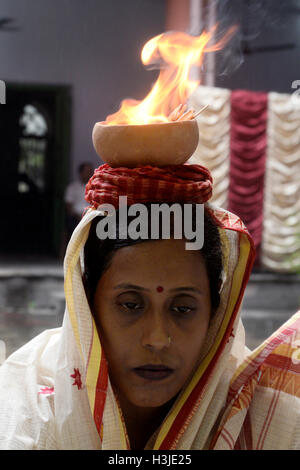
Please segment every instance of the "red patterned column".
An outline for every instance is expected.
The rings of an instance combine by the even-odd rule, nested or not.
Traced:
[[[247,227],[254,240],[257,251],[256,261],[256,265],[259,264],[260,254],[260,248],[262,237],[264,188],[267,136],[267,116],[268,94],[260,92],[254,92],[242,90],[234,90],[231,95],[230,167],[229,182],[229,193],[228,210],[238,215]]]

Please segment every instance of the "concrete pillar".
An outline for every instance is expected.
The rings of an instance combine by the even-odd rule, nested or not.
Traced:
[[[167,0],[166,5],[166,31],[183,31],[193,35],[200,35],[204,29],[209,30],[216,22],[216,5],[215,1],[203,0]],[[205,58],[205,73],[201,81],[203,85],[211,86],[215,85],[215,53],[208,53]],[[201,79],[200,75],[200,71],[197,69],[192,71],[192,79]]]
[[[190,25],[190,4],[193,0],[167,0],[166,5],[166,31],[183,31],[188,32]]]

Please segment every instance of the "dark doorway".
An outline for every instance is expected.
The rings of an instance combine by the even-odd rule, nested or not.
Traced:
[[[0,186],[1,206],[0,254],[36,255],[59,256],[64,220],[64,211],[63,196],[68,177],[69,164],[71,92],[69,86],[22,85],[6,83],[6,104],[0,107],[0,173],[1,181]]]

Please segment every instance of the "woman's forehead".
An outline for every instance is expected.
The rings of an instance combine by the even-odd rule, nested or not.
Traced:
[[[121,280],[136,284],[148,280],[153,280],[155,285],[163,285],[167,280],[176,279],[185,280],[191,282],[197,277],[206,274],[204,260],[200,252],[185,249],[185,244],[183,240],[177,240],[171,239],[167,240],[147,241],[119,249],[113,256],[109,269],[105,272],[104,276],[111,279],[115,282],[121,282]]]

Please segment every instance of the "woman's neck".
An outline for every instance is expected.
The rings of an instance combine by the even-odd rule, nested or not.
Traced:
[[[119,397],[119,401],[125,422],[126,428],[130,443],[131,450],[140,450],[144,449],[149,439],[162,423],[167,414],[171,408],[176,398],[176,397],[160,407],[140,407],[133,405],[126,400]]]

